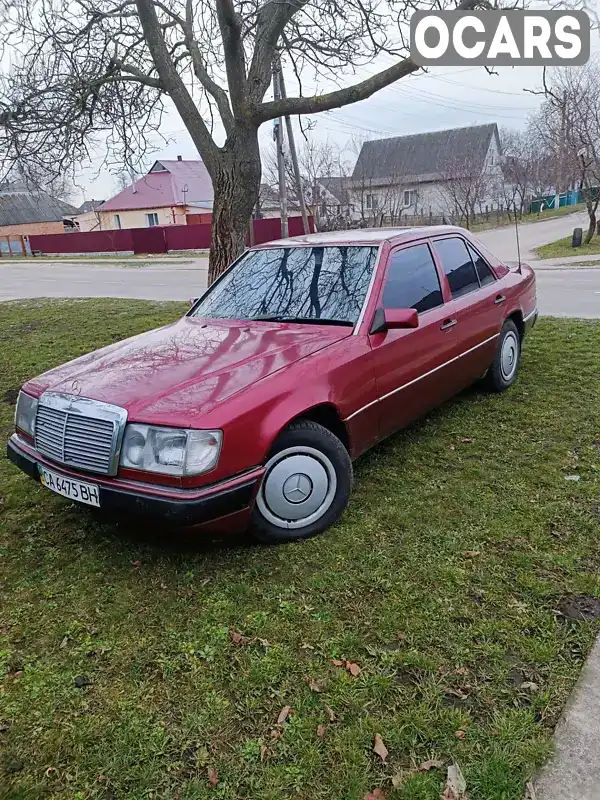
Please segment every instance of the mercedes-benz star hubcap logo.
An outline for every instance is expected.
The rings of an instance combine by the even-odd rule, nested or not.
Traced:
[[[312,491],[312,483],[307,475],[298,473],[289,477],[285,482],[283,488],[283,494],[288,502],[295,503],[300,503],[306,500],[310,495]]]

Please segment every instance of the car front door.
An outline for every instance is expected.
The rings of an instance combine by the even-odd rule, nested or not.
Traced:
[[[379,423],[379,438],[383,438],[455,394],[456,386],[451,363],[457,354],[458,344],[454,303],[449,296],[446,284],[441,280],[428,243],[422,242],[397,248],[390,253],[377,307],[384,309],[415,308],[420,316],[418,328],[389,330],[370,334],[377,388]]]
[[[439,267],[446,277],[454,304],[457,322],[456,329],[460,354],[455,367],[463,388],[468,386],[482,376],[492,363],[497,346],[497,340],[502,324],[506,296],[502,290],[502,282],[498,280],[484,258],[468,243],[461,236],[440,237],[433,240],[433,248]]]

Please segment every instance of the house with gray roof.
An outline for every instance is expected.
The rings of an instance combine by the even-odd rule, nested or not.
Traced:
[[[484,210],[486,205],[491,207],[498,198],[502,177],[500,161],[501,147],[496,123],[368,141],[363,144],[352,175],[351,188],[356,217],[377,224],[387,223],[396,224],[405,216],[425,215],[456,217],[462,204],[469,205],[474,213]]]
[[[30,191],[22,181],[7,182],[0,183],[0,236],[23,236],[27,237],[32,234],[47,233],[64,233],[66,229],[74,228],[73,218],[79,213],[77,208],[42,191]]]

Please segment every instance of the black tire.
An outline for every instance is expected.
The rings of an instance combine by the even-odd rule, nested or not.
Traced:
[[[498,393],[507,390],[517,379],[521,355],[521,337],[515,323],[510,319],[505,321],[499,337],[497,350],[493,362],[484,379],[484,383],[487,389]],[[508,362],[509,350],[513,352],[513,359],[509,366]]]
[[[280,434],[272,447],[267,461],[268,469],[263,479],[251,516],[250,531],[255,538],[266,544],[273,544],[301,540],[320,534],[336,522],[340,518],[348,503],[353,481],[353,467],[348,451],[336,436],[320,424],[306,420],[300,420],[291,424]],[[310,509],[324,491],[323,501],[313,514],[306,517],[310,522],[302,525],[303,508]],[[288,499],[293,492],[298,492],[300,497],[306,491],[310,492],[305,499],[297,501]],[[295,520],[288,519],[285,513],[286,509],[301,515]],[[302,465],[299,472],[294,472],[294,465]],[[307,465],[307,475],[302,471],[304,463]],[[296,488],[292,486],[297,477],[299,482]],[[311,521],[311,517],[320,513],[323,508],[321,515]],[[292,488],[286,491],[286,485],[289,481]],[[288,460],[293,457],[297,458],[294,463]],[[280,504],[280,508],[273,502],[273,498]]]

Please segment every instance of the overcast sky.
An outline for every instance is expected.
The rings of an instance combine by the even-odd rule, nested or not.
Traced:
[[[354,158],[350,148],[352,137],[379,138],[493,122],[502,127],[522,129],[526,126],[528,115],[539,107],[542,98],[524,90],[540,88],[542,74],[541,67],[498,68],[498,75],[490,75],[481,67],[463,68],[433,68],[428,74],[417,74],[401,80],[362,102],[336,110],[309,117],[315,126],[307,135],[319,140],[330,140],[343,150],[350,161]],[[165,144],[156,139],[157,153],[148,159],[148,167],[156,157],[175,159],[179,154],[186,160],[200,157],[176,112],[165,114],[161,132],[169,141]],[[80,175],[74,201],[78,204],[84,199],[106,199],[116,193],[115,177],[106,170],[96,174],[103,154],[99,151],[94,164],[86,166]],[[361,80],[393,63],[393,59],[387,56],[378,60],[377,64],[359,69],[354,76],[347,76],[338,86]],[[260,130],[261,149],[266,150],[272,146],[272,123],[266,123]],[[308,78],[304,93],[311,87],[321,92],[334,88],[334,84],[313,84]],[[593,51],[600,54],[600,40],[597,32],[593,32]],[[295,89],[291,75],[285,76],[289,94],[293,95]],[[303,140],[296,127],[298,144]],[[600,11],[600,0],[594,0],[594,4]]]

